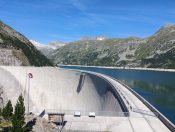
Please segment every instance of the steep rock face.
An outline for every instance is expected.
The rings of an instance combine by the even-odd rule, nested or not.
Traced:
[[[13,49],[0,49],[0,65],[12,65],[16,66],[25,65],[30,65],[30,64],[27,58],[22,51]]]
[[[175,45],[175,25],[169,25],[163,27],[153,35],[147,38],[143,39],[135,38],[135,37],[119,39],[110,39],[96,40],[98,39],[90,40],[82,40],[75,42],[71,43],[56,50],[48,55],[49,58],[56,64],[61,64],[84,65],[89,65],[112,66],[119,66],[142,67],[150,67],[169,68],[173,68],[174,62],[174,52],[172,52]]]
[[[27,38],[7,25],[0,21],[0,65],[24,65],[43,66],[52,65],[52,64],[46,57],[39,52]]]

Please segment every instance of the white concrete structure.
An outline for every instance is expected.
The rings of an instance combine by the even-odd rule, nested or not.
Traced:
[[[119,103],[110,90],[109,84],[104,81],[100,78],[96,78],[95,76],[91,75],[85,75],[85,78],[81,72],[63,70],[56,68],[52,68],[44,67],[40,68],[28,67],[18,67],[2,66],[0,69],[0,86],[2,86],[5,97],[4,96],[5,100],[10,99],[12,100],[12,104],[16,104],[15,103],[18,97],[21,93],[24,95],[26,108],[28,107],[28,90],[30,90],[29,97],[30,101],[29,103],[30,107],[30,111],[36,113],[41,113],[45,109],[71,110],[90,111],[111,111],[122,112]],[[29,80],[28,73],[32,73],[34,77]]]
[[[110,77],[100,74],[90,72],[70,70],[67,70],[49,67],[43,67],[39,68],[31,67],[12,67],[0,66],[0,87],[3,92],[1,95],[4,100],[4,102],[10,99],[14,105],[19,95],[22,93],[25,99],[25,103],[26,109],[28,106],[28,95],[30,100],[29,103],[29,108],[31,112],[35,113],[40,113],[46,108],[46,113],[53,112],[65,112],[65,121],[67,121],[62,131],[97,131],[132,132],[168,132],[170,131],[149,108],[130,91],[126,87]],[[125,116],[124,110],[122,105],[122,101],[128,108],[130,114],[129,116]],[[73,113],[77,111],[81,113],[81,117],[75,117]],[[95,118],[88,117],[90,112],[95,112]],[[28,73],[32,73],[34,77],[29,80]],[[120,103],[120,98],[122,100]],[[30,91],[28,94],[28,90]]]

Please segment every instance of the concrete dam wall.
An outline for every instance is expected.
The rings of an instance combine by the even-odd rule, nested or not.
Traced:
[[[122,112],[120,104],[116,96],[108,82],[101,78],[92,74],[88,74],[77,71],[72,71],[49,67],[20,67],[0,66],[0,92],[1,96],[0,100],[2,105],[6,103],[9,98],[14,106],[19,95],[22,94],[24,97],[26,109],[28,106],[28,93],[29,95],[29,107],[31,112],[35,113],[39,113],[46,109],[70,110],[91,111],[105,111]],[[32,73],[34,77],[29,79],[28,73]]]

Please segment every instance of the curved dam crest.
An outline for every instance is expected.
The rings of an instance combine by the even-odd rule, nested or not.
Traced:
[[[9,99],[11,100],[13,105],[15,104],[18,97],[21,93],[23,94],[26,108],[28,107],[27,99],[28,93],[28,88],[30,88],[29,97],[30,98],[29,105],[30,111],[34,113],[39,113],[46,109],[70,110],[91,111],[105,111],[122,112],[122,109],[115,94],[112,90],[111,86],[103,79],[94,75],[82,73],[77,71],[72,71],[55,68],[47,67],[38,68],[32,67],[10,67],[0,66],[0,86],[2,86],[3,91],[3,95],[6,101]],[[29,80],[28,73],[32,73],[34,77]]]

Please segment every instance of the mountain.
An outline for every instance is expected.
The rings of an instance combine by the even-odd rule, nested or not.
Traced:
[[[148,41],[146,45],[140,45],[138,52],[139,58],[141,57],[142,59],[142,64],[140,65],[145,65],[148,67],[152,67],[171,68],[175,69],[175,25],[168,25],[164,27],[163,27],[157,32],[153,35],[154,36],[149,37]]]
[[[157,54],[163,53],[170,49],[174,46],[175,38],[175,25],[168,25],[164,27],[163,27],[159,30],[153,35],[151,36],[147,39],[147,43],[139,46],[138,52],[138,56],[136,57],[140,58],[143,58],[151,56]]]
[[[61,47],[66,45],[66,43],[60,42],[51,42],[47,45],[50,47],[55,50]]]
[[[46,56],[47,56],[57,49],[67,44],[60,42],[52,42],[46,45],[44,44],[42,44],[34,40],[30,40],[30,41],[40,52],[41,50],[41,54],[42,53]]]
[[[26,37],[20,33],[16,31],[7,25],[0,21],[0,65],[23,65],[42,66],[51,66],[53,65],[44,55],[40,53]]]
[[[56,50],[47,56],[56,64],[61,64],[80,65],[84,65],[107,66],[120,66],[139,67],[143,67],[166,68],[175,68],[175,55],[174,51],[175,47],[175,25],[168,25],[163,27],[150,37],[142,39],[137,37],[123,38],[103,39],[97,40],[99,39],[84,39],[79,41],[73,42]]]
[[[49,55],[49,58],[56,64],[64,64],[83,65],[92,65],[109,66],[113,66],[118,64],[124,60],[133,60],[135,51],[139,45],[140,44],[145,42],[141,39],[137,38],[130,37],[132,38],[122,39],[123,38],[117,39],[112,39],[96,40],[98,39],[90,40],[82,40],[70,43],[67,45],[58,49],[54,52]]]

